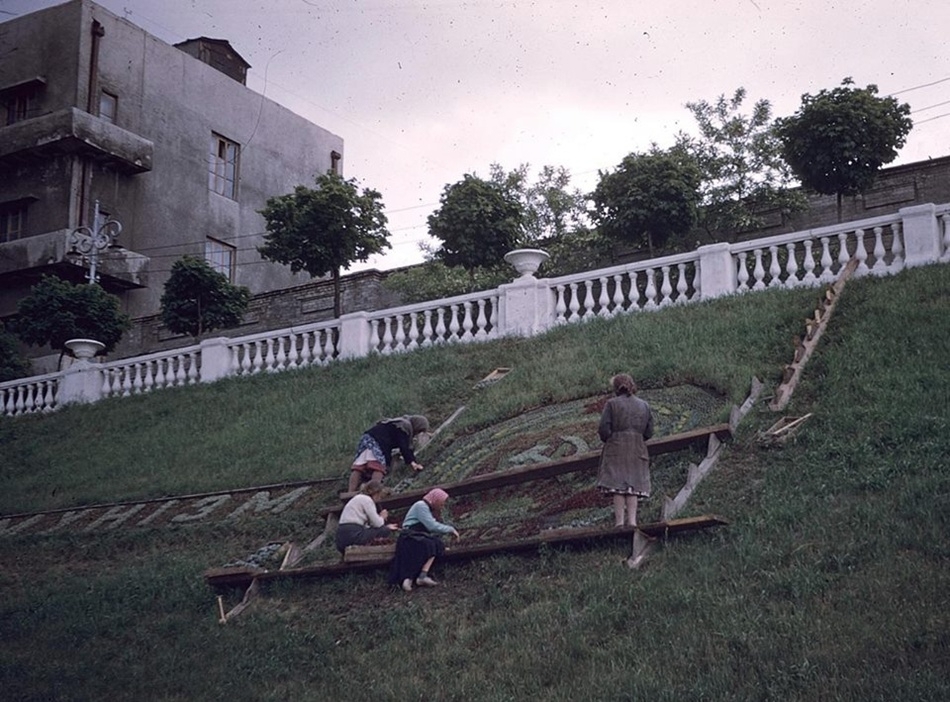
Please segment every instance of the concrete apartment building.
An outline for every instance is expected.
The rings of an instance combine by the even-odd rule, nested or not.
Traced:
[[[296,185],[313,183],[314,175],[342,167],[344,140],[246,87],[247,62],[223,39],[196,38],[172,46],[88,0],[73,1],[0,23],[0,319],[15,312],[17,303],[43,274],[54,274],[77,283],[87,279],[91,257],[76,251],[76,228],[92,226],[97,203],[102,215],[122,224],[116,245],[96,252],[99,284],[120,297],[125,312],[136,318],[155,314],[172,264],[185,253],[204,258],[233,281],[256,294],[309,283],[309,276],[292,274],[288,267],[262,261],[256,248],[263,243],[264,220],[257,212],[269,197],[290,192]]]

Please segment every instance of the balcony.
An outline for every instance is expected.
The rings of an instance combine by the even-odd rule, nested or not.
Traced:
[[[152,167],[153,143],[133,133],[79,109],[72,107],[45,115],[20,121],[0,129],[0,164],[22,163],[62,155],[80,155],[107,165],[122,173],[135,174],[150,171]]]
[[[6,243],[0,245],[0,280],[29,280],[38,279],[40,274],[56,272],[68,279],[82,280],[88,265],[81,260],[70,255],[71,243],[71,230],[60,229]],[[123,290],[147,287],[149,257],[132,251],[120,247],[99,253],[98,270],[100,280],[107,289]]]

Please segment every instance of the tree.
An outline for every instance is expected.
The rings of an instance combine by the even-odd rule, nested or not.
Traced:
[[[215,270],[205,261],[193,256],[184,256],[173,264],[170,276],[166,282],[161,300],[161,318],[164,325],[173,333],[188,334],[196,339],[202,334],[217,328],[226,328],[238,325],[250,302],[250,291],[245,287],[231,284],[225,275]]]
[[[31,372],[30,363],[20,355],[15,337],[11,332],[7,331],[4,325],[0,322],[0,382],[7,381],[29,376]]]
[[[121,312],[119,298],[107,292],[97,284],[73,284],[54,276],[46,275],[31,290],[31,294],[19,301],[17,316],[13,319],[12,330],[24,343],[37,346],[47,345],[64,353],[66,340],[77,338],[89,338],[102,342],[105,346],[102,353],[111,351],[131,325],[129,317]]]
[[[766,100],[757,101],[748,115],[739,112],[746,97],[746,89],[739,87],[730,99],[721,94],[714,104],[704,100],[685,104],[697,122],[699,137],[692,137],[681,132],[677,138],[677,145],[692,154],[701,172],[699,224],[716,240],[761,226],[763,213],[778,211],[784,216],[805,208],[805,199],[797,189],[792,189],[792,176],[788,165],[782,156],[782,145],[774,129],[771,104]]]
[[[334,286],[334,315],[339,318],[341,312],[340,271],[356,261],[361,262],[391,246],[380,192],[365,187],[360,194],[355,179],[345,180],[338,174],[330,172],[315,178],[316,190],[300,185],[292,193],[269,198],[261,212],[266,221],[265,244],[258,249],[263,258],[290,266],[293,273],[305,269],[314,279],[331,273]]]
[[[563,275],[593,268],[603,261],[606,253],[603,239],[590,227],[588,209],[588,195],[576,188],[570,189],[571,174],[563,167],[544,166],[533,183],[529,181],[529,164],[523,164],[508,173],[499,164],[491,164],[491,180],[505,189],[509,196],[521,202],[524,212],[524,233],[521,243],[542,248],[551,255],[544,265],[545,275]]]
[[[802,105],[794,115],[776,121],[776,131],[782,144],[783,156],[804,186],[821,194],[837,196],[838,218],[840,222],[842,196],[865,192],[872,184],[880,168],[895,159],[913,125],[908,104],[901,104],[893,97],[877,97],[877,85],[868,85],[865,89],[854,88],[852,78],[845,78],[840,87],[802,96]]]
[[[524,208],[503,186],[491,181],[487,181],[467,173],[460,182],[444,186],[439,209],[428,217],[429,235],[442,241],[442,246],[434,252],[436,257],[448,266],[461,266],[472,274],[476,268],[498,265],[506,253],[521,244],[524,228]]]
[[[648,153],[632,153],[625,157],[614,172],[600,172],[600,180],[591,196],[593,203],[593,217],[602,234],[610,239],[636,245],[646,244],[652,257],[655,247],[663,246],[672,235],[686,233],[696,222],[699,199],[700,171],[692,157],[678,146],[662,152],[655,144]]]

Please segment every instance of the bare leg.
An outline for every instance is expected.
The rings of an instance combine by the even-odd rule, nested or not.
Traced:
[[[624,526],[624,517],[626,502],[625,496],[621,494],[613,494],[613,506],[615,518],[615,526]]]
[[[434,563],[435,556],[431,556],[425,563],[422,568],[422,573],[428,573]]]
[[[372,474],[371,478],[380,481],[378,482],[382,482],[386,474],[382,471],[373,471]]]
[[[626,507],[627,525],[632,526],[637,526],[638,497],[635,495],[627,495],[625,496]]]
[[[359,489],[362,476],[362,471],[357,469],[352,469],[350,473],[349,481],[348,486],[348,492],[355,492]]]

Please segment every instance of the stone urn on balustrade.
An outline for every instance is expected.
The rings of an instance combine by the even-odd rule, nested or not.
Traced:
[[[79,362],[90,363],[92,358],[99,353],[105,348],[105,344],[97,340],[81,338],[66,340],[64,345]]]
[[[524,248],[510,251],[504,257],[505,261],[512,265],[520,275],[520,279],[532,279],[542,263],[548,260],[550,256],[547,252],[541,249]]]

